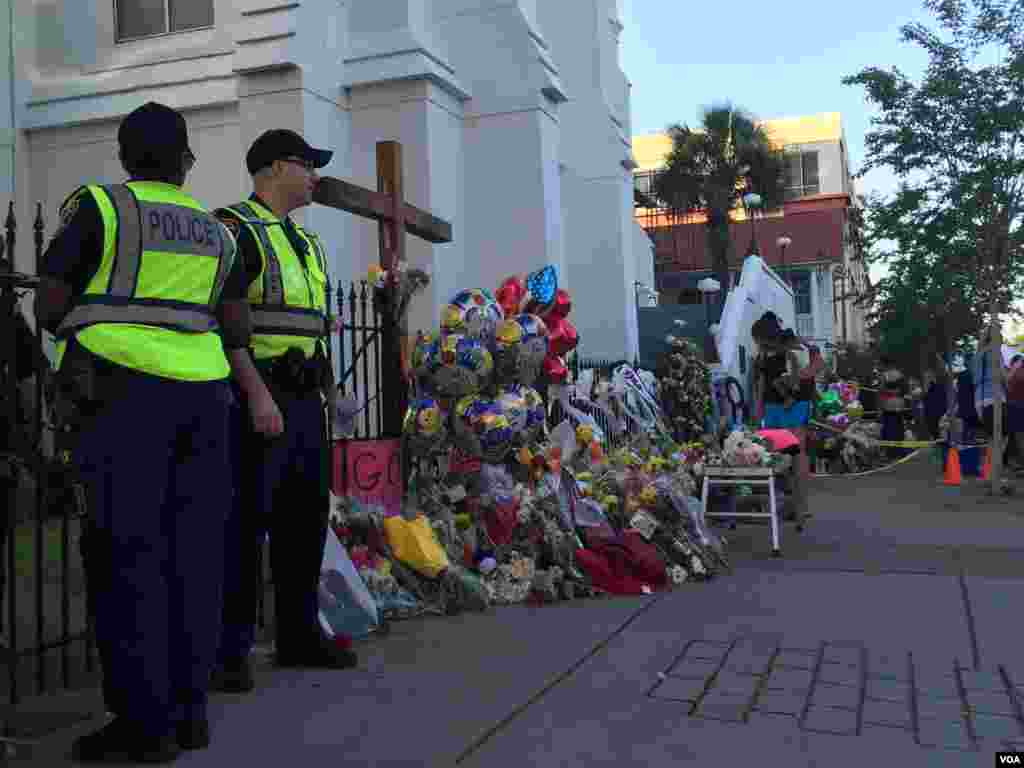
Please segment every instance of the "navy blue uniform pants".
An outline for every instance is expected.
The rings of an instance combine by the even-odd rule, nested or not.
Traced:
[[[223,533],[232,493],[228,444],[228,418],[233,395],[227,382],[182,382],[130,374],[119,392],[92,417],[80,437],[76,457],[86,491],[89,515],[82,547],[97,644],[104,675],[104,695],[107,709],[135,726],[141,735],[156,737],[167,735],[178,721],[205,717],[209,679],[215,660],[221,619]]]
[[[300,655],[320,641],[317,597],[329,510],[329,482],[325,414],[320,395],[316,392],[304,397],[280,397],[277,402],[284,419],[284,434],[271,439],[254,432],[247,402],[241,399],[236,414],[236,465],[238,481],[235,500],[227,525],[225,553],[225,592],[223,630],[219,655],[220,663],[233,663],[247,656],[252,649],[261,583],[261,553],[268,533],[274,593],[274,629],[278,655]]]

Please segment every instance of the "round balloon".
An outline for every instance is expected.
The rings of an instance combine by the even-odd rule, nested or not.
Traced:
[[[442,447],[443,443],[447,436],[446,415],[439,402],[433,398],[425,397],[416,400],[409,405],[404,418],[403,431],[412,454],[422,456],[429,454],[432,450]]]
[[[494,357],[495,375],[498,384],[502,386],[511,384],[516,381],[519,367],[520,350],[523,338],[523,329],[515,317],[503,319],[498,325],[496,331]]]
[[[501,307],[505,316],[510,317],[519,313],[522,302],[526,295],[526,288],[521,278],[514,276],[506,279],[499,287],[496,293],[496,299]]]
[[[431,359],[437,355],[438,341],[437,337],[432,334],[419,334],[411,354],[410,365],[412,375],[417,377],[425,375],[428,371]]]
[[[516,433],[520,433],[527,428],[528,412],[527,402],[519,386],[513,385],[499,390],[497,401],[512,430]]]
[[[489,348],[493,348],[497,326],[505,316],[495,297],[489,291],[482,289],[463,290],[456,294],[442,312],[441,328],[444,332],[461,334],[480,340]]]
[[[428,381],[436,394],[446,398],[457,398],[476,393],[485,385],[493,370],[493,360],[489,351],[479,340],[456,334],[443,334],[438,341],[428,362]]]
[[[461,449],[470,455],[492,463],[501,462],[513,448],[513,431],[498,402],[481,396],[472,395],[463,398],[456,403],[454,420],[456,441]]]
[[[541,374],[543,363],[549,351],[549,331],[546,324],[540,317],[530,314],[521,314],[514,319],[521,327],[523,332],[518,361],[519,371],[518,381],[531,386]]]

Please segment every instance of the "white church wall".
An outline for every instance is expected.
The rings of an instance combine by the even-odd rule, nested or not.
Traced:
[[[457,77],[470,97],[464,104],[462,167],[464,229],[458,286],[495,288],[503,277],[552,263],[564,270],[562,254],[561,197],[559,166],[560,138],[557,109],[564,97],[558,71],[550,60],[547,42],[532,18],[535,8],[529,3],[501,3],[494,0],[434,0],[432,7],[436,38],[446,51]]]
[[[552,56],[565,82],[568,101],[559,110],[562,135],[561,160],[563,164],[566,283],[575,298],[572,319],[581,333],[580,353],[587,357],[632,358],[636,352],[637,336],[633,282],[638,271],[634,253],[634,225],[632,219],[632,180],[623,163],[631,157],[627,130],[628,122],[628,88],[618,63],[618,31],[615,4],[607,0],[590,0],[584,3],[554,3],[541,6],[540,21],[551,43]]]

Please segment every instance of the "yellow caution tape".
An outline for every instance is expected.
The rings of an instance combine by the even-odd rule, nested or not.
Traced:
[[[888,465],[863,472],[834,474],[828,473],[815,473],[810,476],[813,478],[851,478],[862,477],[889,470],[896,466],[907,462],[918,455],[924,449],[918,449],[912,453]]]
[[[870,437],[866,435],[858,435],[858,437],[875,445],[887,447],[924,448],[945,442],[940,440],[926,441],[881,441]],[[834,427],[830,425],[812,420],[810,424],[814,426],[828,430],[841,435],[845,434],[845,430]]]
[[[873,444],[884,447],[926,448],[940,443],[943,441],[881,441],[868,438]]]

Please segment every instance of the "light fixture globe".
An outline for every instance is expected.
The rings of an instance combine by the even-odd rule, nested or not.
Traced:
[[[776,242],[778,247],[783,248],[788,248],[792,243],[792,239],[789,237],[784,235],[777,238]]]

